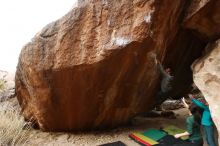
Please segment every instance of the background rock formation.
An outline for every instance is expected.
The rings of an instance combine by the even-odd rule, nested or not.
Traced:
[[[194,59],[198,57],[201,51],[204,47],[204,42],[195,36],[189,31],[181,28],[185,12],[188,5],[187,0],[147,0],[101,0],[88,0],[86,1],[79,1],[78,7],[72,10],[62,18],[48,25],[31,40],[22,50],[20,56],[16,74],[16,89],[17,97],[22,108],[22,113],[26,119],[33,120],[44,130],[56,131],[61,130],[81,130],[99,128],[113,127],[125,123],[133,116],[137,113],[148,111],[153,105],[155,93],[158,87],[159,75],[152,60],[151,53],[157,54],[158,59],[173,69],[176,80],[176,84],[177,90],[172,94],[177,97],[186,91],[192,80],[190,70],[190,66]]]
[[[218,133],[220,133],[220,121],[219,117],[220,113],[220,100],[219,96],[220,82],[220,40],[219,40],[214,43],[209,44],[207,47],[208,50],[211,50],[211,52],[209,52],[202,58],[201,58],[195,62],[194,67],[193,65],[194,80],[199,89],[201,90],[210,106],[212,117],[218,129]]]
[[[219,65],[220,61],[219,62],[220,56],[220,41],[218,40],[220,37],[220,0],[196,0],[191,4],[185,19],[184,20],[184,26],[192,30],[201,38],[209,44],[205,48],[202,57],[195,61],[192,67],[193,69],[194,81],[200,90],[201,90],[209,104],[209,105],[213,119],[218,129],[218,134],[220,131],[220,117],[219,119],[220,111],[220,102],[219,98],[220,80],[220,69]]]
[[[207,41],[214,40],[220,38],[220,8],[220,1],[218,0],[193,0],[188,10],[188,14],[187,14],[185,19],[184,26],[195,31],[201,37]]]
[[[210,105],[210,109],[212,114],[212,117],[218,129],[218,132],[220,132],[220,122],[219,118],[220,112],[220,106],[219,108],[220,102],[219,94],[220,84],[220,40],[219,40],[214,43],[209,44],[207,47],[208,50],[212,50],[212,51],[207,53],[204,57],[199,59],[195,64],[193,67],[194,73],[194,80],[196,84],[202,92],[206,98],[206,99]]]

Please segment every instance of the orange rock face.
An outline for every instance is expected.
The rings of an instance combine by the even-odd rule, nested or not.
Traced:
[[[192,36],[192,34],[184,29],[180,29],[186,5],[186,0],[162,0],[158,1],[154,0],[101,0],[92,0],[88,1],[79,1],[78,7],[75,8],[59,20],[48,25],[39,33],[22,50],[20,56],[16,74],[16,89],[17,97],[22,108],[22,113],[26,119],[34,120],[42,130],[56,131],[83,130],[101,128],[113,127],[127,122],[131,117],[140,112],[145,112],[152,108],[156,91],[158,86],[159,76],[152,58],[150,54],[155,53],[158,59],[176,69],[174,74],[179,81],[183,81],[187,86],[190,82],[189,78],[190,72],[189,66],[195,58],[198,51],[202,44],[200,40]],[[176,96],[185,90],[185,86],[182,90],[175,93]],[[184,68],[178,68],[179,65]]]
[[[190,6],[188,13],[184,21],[185,28],[186,27],[193,30],[199,34],[202,38],[207,40],[207,41],[215,39],[218,39],[220,36],[220,8],[220,1],[218,0],[194,0]]]

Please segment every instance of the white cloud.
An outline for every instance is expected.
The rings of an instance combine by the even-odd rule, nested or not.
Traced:
[[[0,0],[0,21],[1,19],[0,28],[0,70],[11,70],[9,71],[15,70],[17,63],[19,54],[22,48],[26,43],[30,41],[32,37],[46,25],[52,21],[56,20],[61,17],[69,11],[73,6],[76,0]]]

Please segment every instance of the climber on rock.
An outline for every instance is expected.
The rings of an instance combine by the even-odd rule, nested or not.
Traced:
[[[156,56],[155,54],[154,60],[158,70],[159,70],[161,78],[161,82],[160,91],[157,93],[156,98],[156,105],[155,103],[156,110],[161,110],[160,104],[161,105],[169,96],[170,98],[170,94],[173,87],[172,88],[172,83],[174,78],[171,74],[171,69],[169,68],[164,69],[160,62],[158,61],[157,60]]]

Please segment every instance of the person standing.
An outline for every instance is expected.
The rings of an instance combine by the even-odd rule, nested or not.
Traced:
[[[188,109],[189,117],[187,117],[186,122],[187,131],[174,135],[175,138],[180,138],[185,136],[189,136],[189,139],[186,141],[189,142],[188,146],[190,145],[195,146],[203,146],[203,141],[201,132],[200,128],[201,122],[201,116],[199,111],[199,107],[195,106],[197,105],[191,104],[190,106],[186,103],[184,98],[182,98],[182,100],[184,107]],[[178,146],[187,145],[185,144],[179,144]]]
[[[209,146],[217,146],[215,142],[214,135],[214,124],[212,120],[210,110],[208,106],[209,106],[207,102],[205,100],[202,102],[196,99],[195,100],[195,96],[191,94],[189,94],[189,96],[194,104],[203,109],[202,118],[201,123],[204,129],[205,134],[207,142]]]

